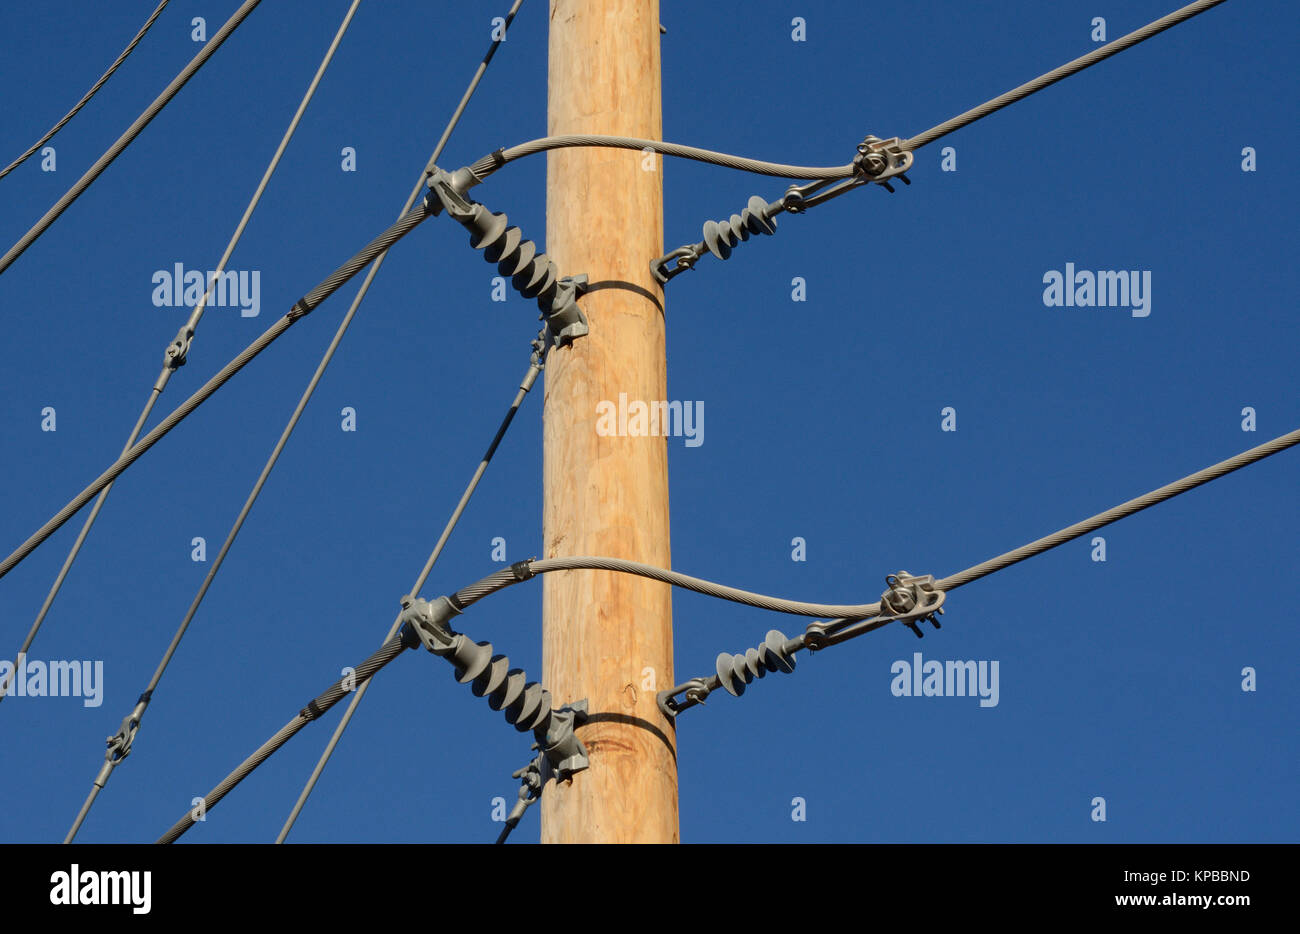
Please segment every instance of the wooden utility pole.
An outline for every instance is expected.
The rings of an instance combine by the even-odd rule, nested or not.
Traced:
[[[662,158],[634,150],[583,148],[548,153],[546,249],[564,275],[588,274],[592,290],[580,300],[590,322],[590,334],[550,356],[545,373],[544,432],[544,555],[600,555],[670,566],[666,438],[605,436],[597,432],[597,405],[667,400],[663,292],[648,270],[650,261],[662,253]],[[655,692],[673,686],[670,587],[646,579],[607,572],[566,571],[544,577],[544,683],[560,704],[588,698],[591,720],[577,732],[589,751],[591,767],[562,785],[549,784],[541,800],[542,842],[678,842],[678,821],[675,731],[657,708]],[[660,30],[657,0],[550,0],[548,134],[585,133],[661,139]]]

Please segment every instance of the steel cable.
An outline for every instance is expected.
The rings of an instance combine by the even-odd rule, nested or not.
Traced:
[[[30,247],[130,144],[170,101],[262,0],[246,0],[242,5],[190,62],[119,138],[31,229],[0,258],[0,275]]]
[[[550,342],[545,342],[540,354],[534,357],[511,406],[434,547],[412,590],[418,592],[432,570],[518,409],[541,369]],[[515,0],[505,17],[499,38],[493,40],[446,125],[426,165],[424,172],[409,197],[403,212],[408,209],[432,172],[436,163],[514,19],[523,1]],[[368,689],[367,682],[358,688],[340,720],[274,842],[283,843],[290,832]],[[384,258],[382,253],[366,279],[336,338],[340,339],[353,310],[363,297]],[[392,639],[401,624],[399,612],[386,638]]]
[[[151,411],[176,369],[184,364],[189,345],[208,302],[213,285],[218,282],[246,227],[300,122],[354,15],[361,0],[354,0],[346,14],[315,74],[223,253],[207,288],[191,314],[178,339],[180,345],[177,356],[169,354],[144,407],[122,450],[122,456],[135,444]],[[18,654],[22,655],[29,649],[112,489],[111,482],[101,490],[43,603]],[[0,701],[5,693],[0,685]]]
[[[204,813],[218,803],[249,774],[311,721],[317,719],[334,706],[350,689],[344,679],[340,679],[313,700],[207,794],[203,798]],[[418,639],[408,640],[395,635],[363,662],[355,667],[354,687],[366,683],[374,674],[407,649],[419,644]],[[197,821],[192,810],[157,840],[160,844],[174,842]]]
[[[786,600],[729,587],[660,568],[621,559],[583,556],[522,561],[459,590],[448,598],[458,611],[489,595],[540,574],[566,570],[604,570],[639,575],[708,595],[761,608],[801,615],[832,615],[818,612],[828,605]],[[1052,535],[937,582],[935,589],[953,589],[1044,551],[1101,526],[1113,522],[1300,443],[1300,428],[1210,467],[1130,501]],[[211,795],[220,792],[219,798],[296,733],[311,718],[298,714],[205,798],[205,807],[215,802]],[[879,614],[880,602],[847,607],[843,618],[829,623],[848,623]],[[195,821],[191,816],[177,823],[159,842],[172,842]],[[374,671],[400,653],[400,639],[393,636],[373,659],[389,649],[392,653]],[[341,681],[319,698],[330,699],[330,706],[339,699],[331,694],[340,688]],[[362,667],[357,668],[358,684],[362,679]],[[417,639],[407,631],[412,646]],[[872,625],[861,631],[880,628]]]
[[[117,58],[68,113],[62,118],[43,136],[27,150],[0,172],[1,179],[27,160],[59,132],[90,100],[107,81],[132,52],[167,6],[171,0],[162,0],[135,36]]]
[[[914,151],[950,133],[1081,71],[1094,64],[1121,52],[1210,8],[1225,2],[1225,0],[1198,0],[1117,39],[968,111],[903,142],[899,148],[905,151]]]
[[[0,563],[0,578],[6,574],[52,534],[104,487],[123,472],[159,440],[169,432],[297,321],[308,314],[363,268],[429,216],[429,210],[421,203],[364,247],[296,303],[291,310],[269,328],[115,462],[26,541]]]

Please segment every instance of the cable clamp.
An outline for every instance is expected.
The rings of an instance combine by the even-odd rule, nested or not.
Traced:
[[[466,168],[453,173],[448,173],[435,165],[427,179],[428,192],[425,198],[425,206],[436,217],[445,209],[452,218],[466,219],[473,215],[473,204],[465,193],[469,185],[469,178],[473,176]]]
[[[432,602],[409,595],[402,597],[403,611],[399,621],[413,630],[427,650],[436,654],[445,652],[456,636],[446,622],[461,612],[446,595]]]
[[[905,184],[912,184],[903,173],[911,168],[914,158],[912,152],[901,149],[902,140],[896,137],[885,140],[869,134],[857,148],[858,154],[852,161],[856,176],[864,181],[879,184],[892,194],[894,190],[888,180],[896,177]]]
[[[941,627],[937,617],[944,613],[943,605],[946,593],[935,588],[933,575],[913,576],[904,570],[886,577],[887,590],[882,594],[879,614],[870,617],[817,622],[807,626],[803,637],[805,647],[814,652],[835,645],[874,630],[890,622],[900,621],[919,638],[924,636],[919,623],[928,621],[937,629]]]
[[[882,622],[894,620],[900,621],[919,637],[924,636],[917,622],[928,621],[937,629],[941,628],[937,616],[943,614],[942,606],[946,596],[944,591],[935,589],[933,575],[913,576],[904,571],[886,576],[887,589],[881,596],[881,608],[889,611],[877,617],[877,621]]]

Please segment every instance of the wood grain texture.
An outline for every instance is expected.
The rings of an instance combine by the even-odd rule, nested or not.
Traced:
[[[544,555],[605,555],[670,567],[666,438],[601,436],[596,429],[599,402],[667,400],[663,292],[649,272],[649,262],[662,253],[662,159],[631,150],[570,149],[548,153],[547,250],[564,275],[586,273],[595,288],[582,299],[592,333],[552,355],[545,370],[544,435]],[[587,697],[593,718],[578,732],[588,749],[592,767],[562,785],[548,784],[541,801],[543,842],[678,842],[678,823],[674,728],[657,709],[655,692],[673,685],[670,587],[660,583],[606,572],[573,571],[546,575],[544,582],[544,682],[560,704]],[[658,0],[550,0],[548,133],[600,133],[662,139]]]

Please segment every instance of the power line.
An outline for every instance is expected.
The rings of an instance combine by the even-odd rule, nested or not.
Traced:
[[[317,367],[216,557],[147,687],[132,713],[124,722],[124,731],[116,737],[118,749],[129,749],[156,688],[267,480],[344,336],[355,313],[386,256],[386,251],[377,257]],[[538,358],[545,350],[538,344],[525,383],[481,466],[417,584],[421,586],[485,467],[528,389],[540,371]],[[500,43],[500,38],[492,43],[443,132],[427,164],[433,166],[449,138]],[[124,755],[115,755],[114,744],[110,739],[110,750],[89,795],[65,842],[72,840],[91,805]],[[360,0],[354,0],[276,156],[277,162],[311,95],[348,26]],[[333,748],[333,742],[304,791],[281,837],[288,831]],[[399,219],[410,210],[430,171],[426,166],[399,213]],[[504,21],[507,29],[523,0],[517,0]],[[346,718],[335,736],[336,741],[350,718]],[[271,170],[257,191],[259,197]],[[348,711],[355,710],[359,694]],[[242,223],[236,236],[244,229]]]
[[[204,811],[210,810],[262,762],[281,747],[308,723],[320,717],[335,705],[352,687],[361,685],[405,650],[420,645],[419,638],[405,628],[401,633],[386,641],[384,645],[354,669],[355,678],[341,678],[324,692],[315,698],[203,798]],[[192,811],[155,842],[160,843],[172,843],[198,820]]]
[[[793,655],[801,649],[820,650],[901,620],[919,636],[918,621],[927,618],[938,627],[935,612],[942,613],[943,594],[1013,565],[1300,443],[1300,430],[1284,435],[1014,550],[937,581],[927,577],[894,581],[884,597],[910,589],[910,597],[886,607],[884,598],[871,613],[810,624],[802,635],[789,639],[776,630],[770,631],[764,645],[740,655],[719,655],[717,665],[718,675],[687,681],[659,695],[661,709],[670,717],[701,702],[720,686],[738,696],[748,682],[768,671],[793,671]],[[883,607],[890,612],[877,615]]]
[[[117,735],[109,739],[105,760],[93,782],[92,787],[65,839],[65,843],[72,842],[94,802],[115,769],[128,755],[153,694],[254,503],[318,381],[336,344],[336,340],[317,371],[221,548],[148,684]],[[267,184],[350,24],[361,0],[353,0],[284,135],[219,264],[212,283],[218,280]],[[184,353],[204,308],[212,287],[211,283],[182,332],[185,337]],[[93,511],[78,542],[82,541],[94,517]],[[111,485],[100,494],[98,506],[108,494]],[[171,371],[165,368],[164,377]]]
[[[369,683],[369,678],[399,654],[400,648],[386,654],[397,645],[403,645],[399,631],[402,626],[402,615],[399,614],[381,648],[372,659],[383,656],[383,661],[362,678],[363,666],[357,666],[356,673],[355,693],[344,719],[339,723],[298,800],[276,839],[276,843],[283,843],[317,781],[348,724]],[[536,381],[541,368],[542,359],[535,355],[516,395],[472,478],[446,525],[411,592],[419,591],[456,525],[485,470],[511,423],[525,395]],[[338,701],[340,697],[335,697],[327,703],[317,697],[318,713],[307,717],[311,705],[279,730],[204,798],[204,808],[211,808],[235,786],[288,741],[310,721],[319,717]],[[181,821],[158,843],[171,843],[188,829],[187,821]],[[408,634],[406,648],[421,644],[419,638]],[[544,354],[549,341],[544,340],[535,353]]]
[[[518,409],[541,369],[549,342],[543,342],[542,346],[536,349],[518,392],[496,434],[433,549],[412,590],[416,592],[422,587],[438,558]],[[499,37],[492,41],[443,131],[419,181],[408,199],[405,210],[409,208],[415,196],[436,168],[436,163],[514,19],[523,1],[515,0],[505,17]],[[358,687],[276,838],[277,845],[284,842],[295,823],[368,689],[369,681]],[[384,258],[381,254],[365,281],[354,305],[360,301]],[[394,638],[400,625],[400,613],[390,628],[387,639]]]
[[[793,601],[749,592],[636,562],[604,557],[579,556],[521,561],[435,601],[426,608],[441,614],[440,620],[452,617],[487,596],[541,574],[567,570],[604,570],[638,575],[711,596],[760,608],[800,615],[826,615],[816,611],[828,605]],[[1300,429],[1293,431],[1048,537],[930,585],[934,591],[955,588],[1155,504],[1300,443]],[[205,797],[205,808],[210,808],[311,720],[328,710],[344,693],[342,679],[317,699],[318,709],[307,706]],[[846,618],[811,624],[804,635],[784,643],[784,654],[815,646],[809,633],[832,634],[835,642],[870,631],[899,618],[908,619],[909,613],[891,614],[878,621],[871,619],[881,612],[883,601],[851,607]],[[382,649],[355,670],[358,686],[408,647],[422,642],[409,625],[387,640]],[[173,842],[196,821],[191,814],[172,827],[158,842]]]
[[[189,348],[214,286],[220,281],[227,264],[301,120],[352,19],[361,0],[353,1],[317,70],[221,257],[205,291],[189,318],[165,353],[165,361],[148,399],[122,450],[123,455],[134,445],[153,407],[175,370],[186,363]],[[111,482],[99,494],[40,609],[18,654],[22,655],[29,649],[112,488]],[[0,685],[0,701],[5,695]]]
[[[525,397],[541,372],[550,342],[543,333],[536,342],[529,369],[520,384],[519,389],[494,437],[446,524],[411,591],[416,594],[423,586],[468,503]],[[283,843],[310,795],[368,688],[368,683],[359,686],[319,759],[275,842]],[[386,639],[392,639],[400,627],[402,616],[399,612],[392,625]]]
[[[1300,443],[1300,429],[1298,429],[1098,514],[1050,535],[938,581],[935,586],[944,591],[953,590],[1145,509]]]
[[[648,150],[757,174],[788,178],[833,180],[851,177],[858,173],[854,164],[822,168],[768,162],[675,143],[629,137],[585,134],[568,134],[541,138],[490,153],[471,165],[469,170],[481,181],[504,165],[530,155],[562,148],[599,147]],[[912,151],[1120,52],[1225,1],[1221,0],[1198,0],[969,111],[898,144],[899,151]]]
[[[0,275],[47,230],[53,223],[99,176],[129,145],[171,100],[262,0],[246,0],[241,6],[203,48],[119,138],[31,229],[0,258]]]
[[[1121,52],[1210,8],[1225,2],[1225,0],[1197,0],[1143,27],[1115,40],[977,107],[921,133],[903,142],[900,148],[909,151],[918,149],[950,133],[1041,90],[1098,62]]]
[[[541,138],[496,151],[478,160],[468,168],[480,182],[504,165],[527,156],[562,148],[595,147],[647,150],[762,175],[801,179],[843,178],[851,176],[854,171],[853,165],[829,167],[812,167],[777,163],[743,157],[696,147],[642,138],[584,134],[571,134]]]
[[[295,303],[287,313],[250,344],[128,451],[124,454],[17,549],[0,563],[1,578],[47,539],[94,496],[124,471],[294,324],[312,311],[378,256],[407,234],[433,212],[426,202],[422,202],[375,238]]]
[[[0,178],[6,176],[35,153],[51,139],[82,109],[133,51],[166,7],[171,0],[162,0],[131,41],[110,66],[67,114],[62,118],[42,137],[20,156],[0,172]]]

